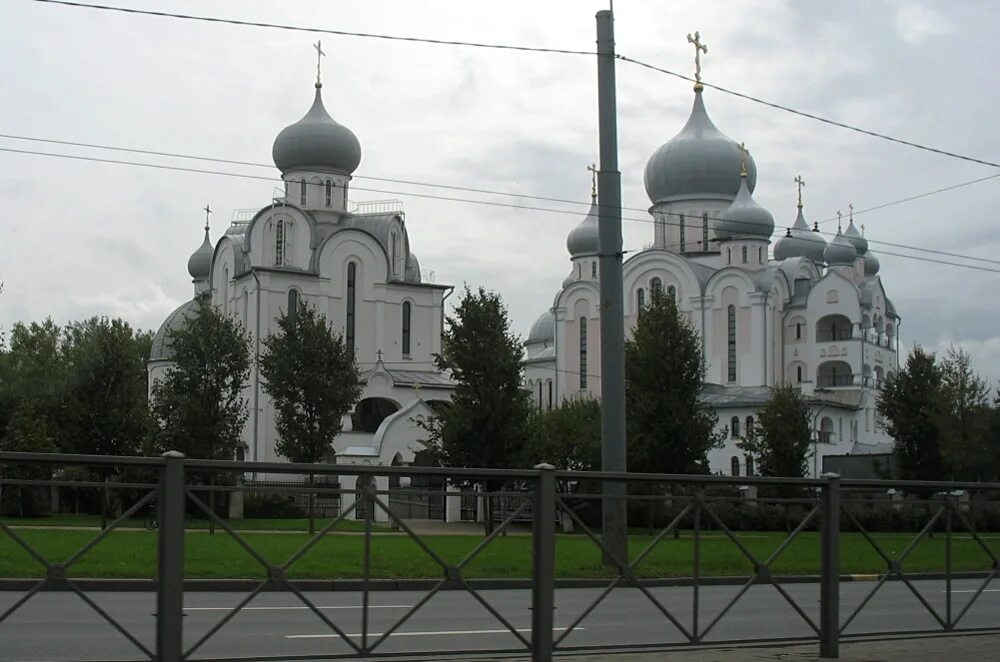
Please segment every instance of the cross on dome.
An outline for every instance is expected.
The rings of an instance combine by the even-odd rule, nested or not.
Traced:
[[[210,224],[209,220],[209,216],[212,212],[209,204],[205,204],[207,205],[202,210],[206,212],[206,216],[205,229],[208,233]]]
[[[842,228],[842,213],[839,209],[836,213],[837,213],[838,221],[838,230],[839,232]]]
[[[312,45],[317,52],[317,74],[316,87],[322,87],[321,76],[321,58],[326,55],[321,46],[321,40]]]
[[[597,195],[597,175],[598,171],[595,164],[591,164],[587,166],[587,170],[592,173],[592,198],[596,199]]]
[[[802,200],[802,189],[805,185],[806,181],[802,179],[801,175],[797,175],[794,180],[797,185],[798,191],[798,207],[802,208],[803,205]]]
[[[745,177],[748,175],[747,170],[747,158],[749,155],[749,151],[746,147],[744,142],[739,142],[738,148],[741,153],[741,177]]]
[[[687,36],[688,43],[693,44],[695,51],[695,76],[696,82],[695,89],[698,90],[702,89],[701,78],[701,70],[700,57],[701,53],[708,53],[707,44],[700,42],[700,32],[696,31],[693,35],[689,33]]]

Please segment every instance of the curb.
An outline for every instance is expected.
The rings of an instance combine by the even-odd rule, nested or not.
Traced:
[[[122,579],[70,578],[75,586],[84,591],[155,592],[157,588],[156,579]],[[184,590],[188,592],[248,592],[256,589],[262,580],[248,579],[185,579]],[[365,581],[358,579],[332,580],[303,579],[288,581],[297,589],[303,591],[327,591],[340,592],[365,590]],[[370,591],[426,591],[438,585],[439,579],[373,579],[366,583]],[[532,579],[470,579],[465,582],[475,590],[505,590],[530,589],[534,585]],[[606,588],[612,578],[600,579],[556,579],[555,588],[562,589]],[[0,592],[22,592],[32,590],[43,579],[17,578],[0,578]],[[692,577],[656,578],[641,581],[644,588],[694,586]],[[702,577],[698,583],[702,586],[728,586],[745,584],[749,578],[745,576]],[[773,576],[781,584],[820,583],[820,575]],[[882,579],[882,574],[846,574],[839,577],[841,582],[870,582]],[[947,573],[907,573],[908,580],[945,580]],[[41,591],[64,591],[71,590],[64,581],[47,579]],[[978,572],[958,572],[950,574],[952,579],[981,579],[992,574],[988,571]],[[265,592],[278,592],[288,590],[283,583],[265,579]],[[458,581],[445,581],[442,590],[461,590],[466,587]],[[887,581],[900,581],[898,576],[890,576]],[[759,578],[755,583],[770,583]],[[629,587],[631,583],[623,582],[621,587]]]

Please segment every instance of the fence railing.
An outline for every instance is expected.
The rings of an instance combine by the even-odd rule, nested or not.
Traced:
[[[0,505],[10,510],[31,490],[59,487],[129,490],[132,496],[116,519],[66,559],[51,560],[10,517],[0,516],[0,531],[37,563],[43,576],[0,602],[0,652],[5,638],[5,624],[42,590],[65,590],[76,594],[146,659],[168,662],[196,659],[205,646],[265,591],[283,590],[295,596],[302,610],[315,616],[335,643],[318,653],[286,655],[298,659],[385,656],[391,637],[408,634],[403,627],[429,609],[428,605],[442,590],[463,590],[515,644],[490,652],[527,652],[536,661],[548,661],[558,652],[675,644],[711,646],[742,641],[787,641],[776,629],[741,638],[719,633],[737,604],[745,607],[754,586],[772,589],[806,633],[793,639],[817,641],[822,657],[837,658],[840,640],[853,636],[883,634],[885,630],[854,627],[889,583],[898,582],[931,618],[932,626],[901,629],[950,632],[990,629],[1000,622],[998,605],[981,607],[990,613],[987,626],[965,625],[1000,569],[996,548],[977,521],[993,527],[981,514],[1000,505],[1000,484],[869,480],[843,480],[831,474],[819,479],[797,479],[556,471],[547,464],[531,470],[507,470],[283,464],[195,460],[172,451],[157,459],[0,452]],[[279,564],[255,545],[256,540],[207,505],[206,494],[256,489],[235,478],[251,474],[317,476],[313,487],[281,484],[282,493],[339,495],[343,501],[338,515]],[[99,546],[116,528],[156,504],[155,636],[136,632],[93,597],[73,571],[82,558],[100,552]],[[222,617],[209,627],[185,631],[185,545],[191,534],[186,525],[192,515],[208,518],[260,567],[261,577],[237,604],[217,609]],[[502,519],[456,562],[392,508],[390,478],[427,476],[462,486],[445,498],[499,498]],[[349,624],[293,579],[294,567],[332,532],[361,512],[360,577],[352,587],[360,594],[360,624]],[[380,577],[374,570],[373,541],[380,535],[404,535],[437,569],[425,584],[410,584],[426,591],[397,617],[373,627],[372,594]],[[527,520],[531,527],[531,561],[522,589],[530,592],[530,627],[520,627],[496,602],[496,596],[470,576],[470,566],[516,524]],[[662,620],[665,635],[659,641],[574,640],[615,589],[629,589],[629,596]],[[602,497],[597,486],[609,482],[627,483],[633,526],[647,529],[628,559],[616,556],[595,529]],[[605,568],[582,589],[568,587],[556,545],[565,541],[557,522],[568,519],[574,524],[576,541],[588,541],[604,560]],[[874,553],[883,569],[872,577],[855,605],[843,609],[841,552],[847,538]],[[747,576],[726,579],[736,592],[722,598],[704,593],[720,583],[706,572],[706,543],[731,544]],[[909,541],[894,534],[891,549],[883,535],[869,530],[873,503],[888,508],[908,508],[924,517]],[[944,557],[933,576],[943,584],[944,601],[927,587],[928,574],[915,573],[907,565],[922,540],[943,537]],[[812,572],[784,572],[782,562],[805,537],[818,542],[819,561]],[[778,514],[781,532],[773,549],[756,548],[750,521]],[[129,480],[68,480],[57,469],[84,466],[100,473],[115,469]],[[964,550],[974,549],[984,561],[976,572],[957,572],[953,551],[959,538]],[[686,542],[648,571],[650,561],[682,533]],[[873,500],[873,494],[893,490],[911,495],[906,502]],[[375,532],[373,522],[380,511],[400,533]],[[463,651],[444,647],[437,650],[418,649],[412,655],[455,655]],[[793,589],[804,582],[818,587],[818,602]],[[560,627],[556,627],[557,599],[563,591],[578,591],[559,606]],[[233,476],[233,481],[206,481],[206,474]],[[392,649],[394,657],[407,656],[407,650]],[[970,596],[960,605],[955,602],[958,593]],[[272,654],[239,659],[276,659]]]

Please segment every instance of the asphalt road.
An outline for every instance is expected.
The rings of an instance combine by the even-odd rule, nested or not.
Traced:
[[[65,661],[144,659],[143,654],[73,593],[38,593],[0,625],[0,660]],[[200,648],[193,658],[247,658],[346,654],[351,649],[291,593],[262,593]],[[382,653],[517,649],[522,644],[467,592],[445,591],[437,594],[377,648]],[[684,637],[648,599],[637,589],[615,589],[564,641],[565,647],[682,642]],[[707,641],[814,636],[812,630],[772,586],[753,586],[706,636]],[[848,633],[934,629],[938,624],[903,583],[887,582],[850,626]],[[155,594],[130,592],[92,592],[89,596],[151,650],[155,644]],[[245,596],[238,593],[190,593],[186,594],[185,643],[189,648]],[[311,592],[306,595],[335,623],[360,643],[362,628],[362,594],[352,592]],[[383,633],[423,597],[422,592],[371,592],[369,633]],[[530,641],[530,592],[522,590],[482,591],[482,595]],[[558,637],[601,593],[596,589],[557,590],[556,633]],[[994,582],[964,617],[960,627],[1000,627],[1000,582]],[[739,590],[738,586],[701,587],[698,625],[702,632]],[[692,628],[692,588],[656,588],[651,591],[687,630]],[[818,621],[818,584],[789,584],[784,587],[814,621]],[[842,620],[847,617],[875,585],[872,581],[841,583]],[[945,614],[944,581],[914,582],[933,607]],[[963,581],[954,583],[953,608],[957,616],[980,583]],[[0,592],[0,614],[22,595]]]

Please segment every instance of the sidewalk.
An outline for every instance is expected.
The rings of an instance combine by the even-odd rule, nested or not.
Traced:
[[[894,639],[871,641],[841,642],[839,659],[844,662],[939,662],[943,660],[976,660],[980,662],[1000,659],[1000,634],[991,633]],[[820,662],[818,642],[809,644],[783,647],[728,647],[697,649],[671,649],[652,652],[566,654],[558,655],[556,659],[575,662],[715,662],[722,660],[729,662]],[[492,662],[530,662],[529,658],[485,658]]]

